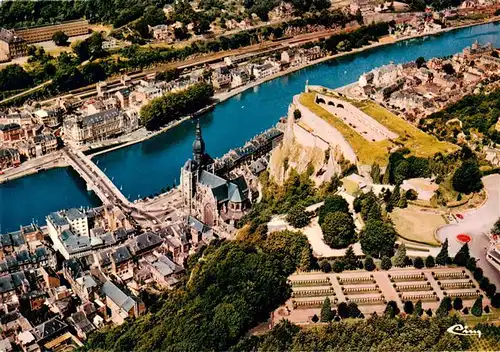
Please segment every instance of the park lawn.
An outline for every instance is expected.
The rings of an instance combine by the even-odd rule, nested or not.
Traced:
[[[394,145],[391,141],[387,140],[376,142],[369,142],[355,131],[338,118],[314,102],[315,93],[303,93],[300,97],[300,103],[309,109],[313,113],[327,121],[343,135],[351,146],[356,154],[361,164],[371,165],[375,162],[381,165],[385,165],[388,161],[388,157],[389,151]]]
[[[446,225],[444,218],[439,214],[428,212],[423,212],[414,207],[409,207],[404,209],[398,208],[394,208],[390,215],[390,217],[393,222],[400,237],[408,241],[435,246],[440,246],[440,244],[434,236],[434,232],[437,227],[444,225]]]
[[[381,106],[373,102],[365,100],[352,103],[357,107],[371,117],[391,130],[399,135],[396,141],[403,144],[417,157],[430,157],[437,153],[449,154],[459,149],[457,146],[447,142],[440,141],[435,137],[425,133],[388,110]]]

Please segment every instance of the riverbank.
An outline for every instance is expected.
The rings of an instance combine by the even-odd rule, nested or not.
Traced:
[[[55,152],[33,159],[27,161],[16,167],[4,170],[2,175],[0,175],[0,184],[7,182],[26,176],[34,174],[50,169],[58,167],[65,167],[69,166],[66,161],[62,156],[62,152]]]
[[[500,21],[500,17],[495,17],[483,22],[466,24],[455,27],[446,28],[430,33],[423,33],[411,36],[398,38],[393,38],[388,36],[379,38],[379,42],[373,43],[369,45],[346,52],[326,56],[317,60],[282,71],[270,76],[254,81],[247,85],[232,90],[227,92],[221,92],[214,95],[214,97],[218,102],[208,108],[212,109],[217,104],[223,102],[248,90],[258,86],[266,82],[288,75],[305,68],[315,66],[328,61],[342,57],[356,54],[376,48],[404,41],[423,37],[434,36],[448,32],[464,28],[477,26]],[[172,122],[168,125],[157,131],[152,132],[142,128],[122,137],[104,142],[94,146],[97,151],[93,154],[91,150],[84,150],[91,158],[100,155],[104,154],[142,142],[157,136],[181,124],[191,117],[187,116]],[[17,168],[15,172],[3,175],[0,175],[0,183],[10,180],[39,172],[37,169],[38,165],[34,162],[32,167],[27,161]],[[68,166],[60,163],[53,164],[45,163],[44,169],[61,166]]]

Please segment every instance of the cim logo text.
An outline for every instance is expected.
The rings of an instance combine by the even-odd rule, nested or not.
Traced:
[[[456,335],[467,336],[476,335],[480,338],[482,333],[478,330],[473,330],[468,328],[468,326],[464,326],[461,324],[457,324],[452,326],[447,329],[447,332]]]

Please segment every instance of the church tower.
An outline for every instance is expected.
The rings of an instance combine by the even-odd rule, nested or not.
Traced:
[[[214,166],[213,160],[205,153],[205,143],[203,139],[199,119],[196,128],[196,136],[192,146],[193,159],[189,159],[181,169],[181,173],[180,182],[183,201],[184,206],[187,207],[190,214],[193,210],[193,198],[195,197],[196,189],[196,185],[198,181],[200,173],[203,170],[213,172]]]
[[[196,130],[196,136],[195,141],[194,141],[192,146],[193,154],[193,159],[196,163],[198,167],[202,166],[203,161],[205,153],[205,144],[202,137],[200,124],[198,119]]]

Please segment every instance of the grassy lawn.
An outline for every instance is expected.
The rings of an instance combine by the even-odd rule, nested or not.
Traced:
[[[440,152],[444,154],[450,153],[458,150],[458,147],[450,143],[437,140],[437,138],[425,133],[414,126],[408,123],[391,112],[371,101],[363,101],[352,104],[380,123],[399,135],[399,137],[396,141],[401,143],[411,150],[414,155],[420,157],[429,157]]]
[[[314,113],[327,121],[334,127],[342,133],[354,150],[361,164],[365,164],[370,165],[376,162],[383,165],[387,163],[389,151],[398,144],[407,147],[413,155],[421,157],[429,157],[439,152],[447,154],[458,149],[458,147],[452,144],[445,142],[440,142],[436,138],[421,131],[382,107],[370,101],[361,101],[363,102],[349,100],[350,102],[371,117],[399,135],[397,139],[393,141],[389,140],[374,142],[368,141],[338,118],[314,102],[315,93],[303,93],[300,98],[300,102]]]
[[[402,209],[397,207],[390,213],[390,217],[394,224],[399,234],[402,234],[401,238],[411,241],[427,244],[433,246],[438,246],[441,244],[434,238],[434,231],[438,226],[445,225],[446,223],[442,216],[438,214],[423,212],[413,207]]]

